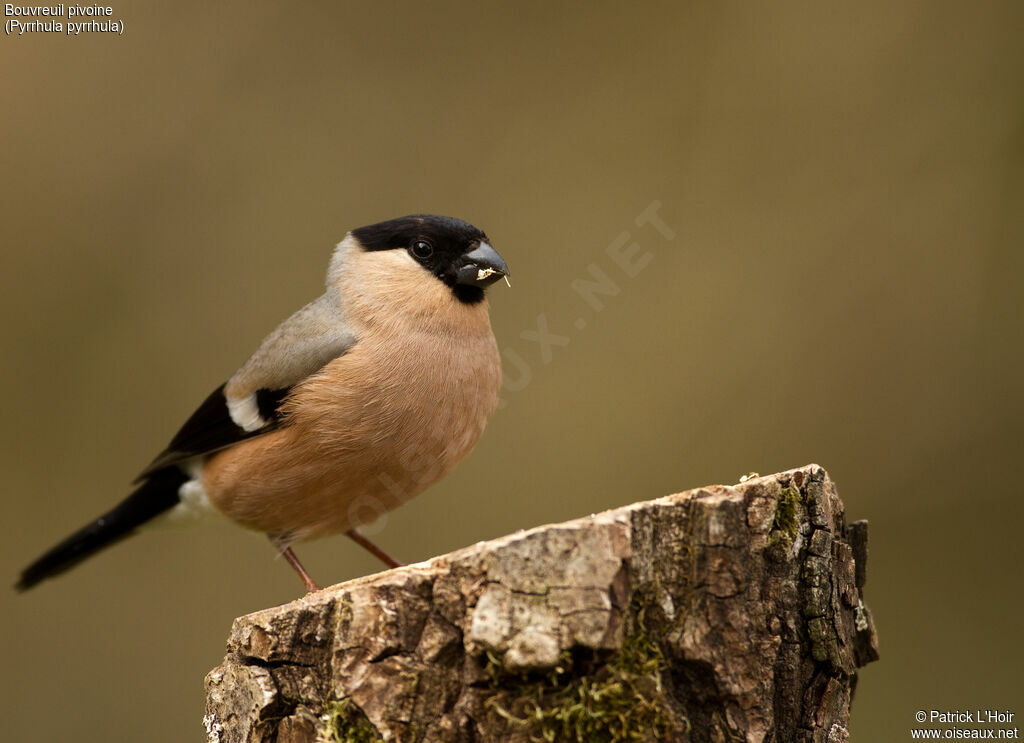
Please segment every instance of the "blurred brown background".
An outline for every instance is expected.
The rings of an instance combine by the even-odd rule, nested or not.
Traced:
[[[852,518],[870,518],[872,545],[866,596],[878,623],[884,659],[864,671],[853,709],[854,740],[906,740],[918,708],[1008,708],[1022,714],[1021,488],[1024,58],[1022,5],[1002,3],[870,2],[849,6],[752,4],[322,3],[317,7],[240,2],[114,5],[125,35],[3,37],[0,41],[0,215],[2,222],[3,539],[0,554],[6,580],[51,543],[112,505],[203,396],[227,377],[276,323],[320,292],[330,249],[349,228],[415,211],[456,215],[483,227],[513,268],[513,287],[492,289],[492,313],[511,388],[477,451],[450,478],[388,519],[378,541],[410,562],[514,530],[698,486],[819,461],[831,471]],[[22,597],[2,590],[4,741],[202,740],[203,675],[220,661],[232,617],[297,597],[299,582],[264,539],[231,527],[145,533]],[[338,537],[298,550],[325,585],[379,569],[349,541]],[[620,289],[596,312],[571,286],[597,267]],[[605,252],[625,231],[651,262],[632,279]],[[523,334],[542,323],[563,339],[549,354]],[[655,201],[674,237],[634,219]]]

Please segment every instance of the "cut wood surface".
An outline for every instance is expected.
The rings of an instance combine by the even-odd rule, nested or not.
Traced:
[[[824,469],[811,465],[729,486],[710,486],[488,541],[425,562],[353,580],[235,620],[223,664],[208,674],[206,728],[210,742],[394,741],[398,742],[573,741],[847,741],[857,668],[879,657],[871,615],[863,601],[867,548],[867,522],[847,523],[834,486]]]

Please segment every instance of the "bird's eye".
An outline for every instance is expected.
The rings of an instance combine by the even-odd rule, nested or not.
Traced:
[[[424,240],[416,240],[412,246],[412,251],[415,257],[422,259],[429,258],[433,253],[433,246],[428,242]]]

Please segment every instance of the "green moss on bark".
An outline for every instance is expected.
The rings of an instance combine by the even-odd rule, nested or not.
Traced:
[[[608,663],[597,663],[592,671],[586,669],[587,663],[565,654],[558,665],[538,679],[504,673],[494,655],[488,657],[488,671],[494,684],[510,690],[489,700],[488,706],[512,724],[523,728],[534,742],[575,741],[579,743],[644,743],[671,739],[680,732],[674,722],[663,678],[667,671],[667,662],[658,644],[640,631],[625,639],[619,653]]]
[[[324,714],[328,731],[338,743],[377,743],[383,740],[361,710],[349,698],[338,701],[327,702],[324,708]]]

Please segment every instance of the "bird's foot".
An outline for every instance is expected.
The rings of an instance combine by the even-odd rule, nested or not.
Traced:
[[[281,539],[272,535],[268,535],[270,539],[279,550],[281,554],[297,573],[309,593],[315,592],[321,589],[312,579],[288,544]]]

